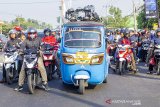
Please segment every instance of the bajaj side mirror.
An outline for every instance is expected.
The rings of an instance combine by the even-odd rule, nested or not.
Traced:
[[[57,54],[58,59],[60,59],[60,52],[61,54],[60,49],[58,49]]]

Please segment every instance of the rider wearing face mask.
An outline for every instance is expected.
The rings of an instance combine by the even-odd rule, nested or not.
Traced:
[[[42,38],[42,42],[44,42],[46,44],[51,44],[49,45],[54,46],[54,50],[57,52],[59,46],[58,45],[57,41],[55,37],[56,36],[50,33],[52,32],[49,28],[45,28],[47,29],[44,29],[44,35],[46,35]],[[55,66],[56,65],[57,69],[56,73],[57,72],[59,76],[60,78],[61,76],[59,68],[58,59],[56,56]]]
[[[55,42],[57,42],[55,37],[53,35],[52,37],[51,30],[49,28],[45,28],[47,29],[44,29],[44,35],[46,35],[42,38],[42,42],[48,43],[49,44],[53,46],[57,43]]]
[[[21,49],[22,51],[26,49],[31,49],[35,48],[37,49],[41,49],[41,38],[37,37],[37,30],[35,28],[29,27],[31,28],[28,28],[27,32],[28,36],[21,46]],[[42,77],[42,82],[43,82],[42,86],[45,90],[49,90],[47,82],[47,77],[46,72],[43,61],[41,54],[41,50],[40,53],[40,55],[38,59],[38,70],[39,70]],[[23,89],[23,86],[25,78],[25,68],[24,70],[25,66],[23,62],[22,66],[19,76],[18,87],[14,89],[17,91],[19,91]]]

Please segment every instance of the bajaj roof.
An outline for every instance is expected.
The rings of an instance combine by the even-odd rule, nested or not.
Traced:
[[[101,26],[105,26],[103,24],[99,22],[87,21],[78,21],[74,22],[69,22],[63,25],[66,27],[66,26],[71,27],[75,27],[78,26],[76,27],[80,26],[91,27]]]

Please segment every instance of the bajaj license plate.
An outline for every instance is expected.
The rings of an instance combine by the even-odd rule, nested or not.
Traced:
[[[90,59],[88,57],[88,53],[86,52],[77,52],[76,54],[75,63],[78,64],[89,64],[90,63]]]
[[[77,52],[76,54],[76,58],[87,58],[88,57],[88,53],[86,52]]]

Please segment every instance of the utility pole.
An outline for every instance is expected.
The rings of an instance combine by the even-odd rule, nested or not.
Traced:
[[[133,6],[133,10],[134,22],[134,31],[137,32],[137,23],[136,12],[136,8],[134,0],[132,0]]]
[[[63,24],[64,22],[64,0],[61,0],[61,18]]]
[[[157,8],[157,12],[158,24],[159,29],[160,27],[160,17],[159,10],[160,8],[158,6],[158,0],[156,0]]]
[[[2,34],[3,30],[2,25],[5,23],[2,21],[0,21],[0,34]]]

